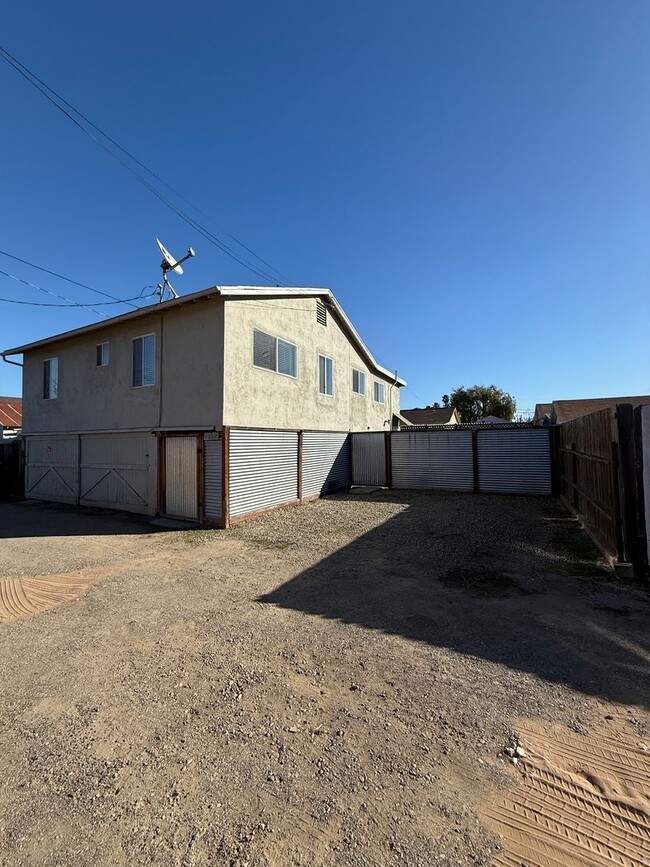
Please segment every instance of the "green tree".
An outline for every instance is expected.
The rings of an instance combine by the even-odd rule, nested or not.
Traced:
[[[463,423],[472,423],[478,421],[484,417],[490,415],[510,421],[514,418],[516,410],[516,401],[511,395],[494,385],[486,386],[477,385],[467,388],[463,386],[454,389],[448,399],[450,406],[456,407]],[[445,394],[442,401],[446,406],[445,399]]]

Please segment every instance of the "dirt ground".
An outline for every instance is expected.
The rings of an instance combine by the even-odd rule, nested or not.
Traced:
[[[646,864],[650,843],[650,699],[649,598],[637,588],[620,586],[596,567],[594,550],[557,503],[551,499],[394,492],[342,494],[224,531],[162,531],[134,517],[34,503],[0,504],[0,865],[145,865],[195,867],[202,865],[489,865],[557,867],[561,865]]]

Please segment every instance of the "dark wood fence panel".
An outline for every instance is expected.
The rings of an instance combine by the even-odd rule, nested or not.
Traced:
[[[611,409],[605,409],[563,424],[560,428],[561,480],[561,492],[564,499],[581,517],[603,546],[617,559],[622,559],[622,537],[618,491],[618,476],[615,415]]]
[[[22,440],[18,438],[0,443],[0,500],[6,500],[22,498],[23,494],[24,465],[23,460]]]

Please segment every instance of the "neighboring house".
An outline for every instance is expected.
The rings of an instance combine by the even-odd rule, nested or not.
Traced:
[[[650,396],[630,396],[554,401],[550,404],[536,404],[534,421],[539,424],[561,424],[597,411],[608,408],[615,409],[617,404],[631,404],[635,407],[650,404]]]
[[[418,408],[401,410],[401,415],[409,422],[413,425],[453,425],[461,423],[460,415],[455,407],[430,407],[423,409]]]
[[[537,425],[546,426],[551,423],[552,403],[536,403],[533,419],[533,423]]]
[[[13,439],[20,432],[22,425],[22,399],[15,397],[0,397],[0,441],[4,439]]]
[[[225,428],[293,431],[292,437],[258,438],[251,448],[260,448],[259,468],[270,451],[279,453],[298,431],[338,432],[390,430],[399,410],[402,379],[378,364],[329,289],[248,287],[215,287],[2,352],[2,356],[24,354],[24,435],[27,447],[26,496],[77,502],[201,519],[205,503],[212,497],[215,516],[222,498],[216,441],[226,442]],[[248,459],[237,443],[229,468]]]

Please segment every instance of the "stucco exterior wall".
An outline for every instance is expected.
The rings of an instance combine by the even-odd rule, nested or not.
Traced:
[[[213,297],[168,310],[154,308],[151,314],[26,352],[24,358],[23,394],[24,434],[51,432],[73,432],[184,427],[188,429],[222,425],[223,389],[223,300]],[[156,385],[142,387],[132,387],[132,339],[150,333],[156,333]],[[45,401],[42,396],[43,360],[58,356],[58,398]],[[109,365],[96,365],[96,345],[109,341]]]
[[[393,412],[399,412],[399,388],[389,379],[371,371],[348,338],[334,315],[328,311],[326,326],[319,324],[316,315],[316,298],[267,299],[256,298],[251,300],[225,300],[224,364],[226,372],[224,384],[224,424],[232,426],[341,431],[389,430]],[[297,345],[297,378],[255,367],[253,363],[253,332],[255,328]],[[319,353],[333,358],[333,396],[326,396],[319,393]],[[354,368],[366,372],[366,395],[359,395],[352,392],[352,372]],[[384,382],[385,398],[383,404],[373,401],[373,381]]]

